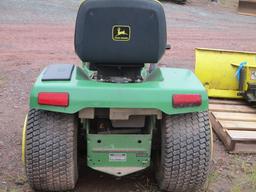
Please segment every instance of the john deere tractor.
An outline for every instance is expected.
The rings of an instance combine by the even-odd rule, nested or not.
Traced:
[[[195,191],[203,185],[207,177],[211,152],[211,131],[208,118],[208,98],[205,89],[193,73],[189,70],[176,68],[157,68],[157,63],[164,54],[167,43],[166,21],[162,5],[157,0],[87,0],[80,5],[77,17],[75,31],[75,50],[82,63],[81,67],[71,64],[53,64],[45,68],[39,76],[32,89],[30,96],[30,107],[24,127],[23,134],[23,158],[28,181],[33,189],[41,191],[61,191],[74,189],[78,178],[78,148],[84,149],[87,159],[82,162],[92,169],[119,177],[137,172],[152,167],[161,190],[176,192],[190,192]]]

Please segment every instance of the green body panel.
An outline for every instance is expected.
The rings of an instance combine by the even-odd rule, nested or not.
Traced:
[[[150,157],[151,143],[151,134],[138,134],[134,135],[130,134],[87,134],[88,158],[88,166],[91,167],[108,166],[115,167],[126,166],[145,167],[149,166]],[[113,161],[109,160],[109,153],[127,153],[127,161]],[[102,143],[98,143],[99,140]],[[139,140],[142,143],[138,143]]]
[[[33,87],[30,97],[30,107],[33,108],[66,113],[75,113],[85,108],[144,108],[157,109],[167,114],[176,114],[203,111],[208,110],[208,98],[205,89],[195,75],[190,71],[185,69],[171,68],[157,68],[149,75],[148,75],[146,80],[141,83],[110,83],[100,82],[90,79],[85,70],[78,67],[75,67],[70,81],[41,81],[44,71],[41,73]],[[43,105],[39,105],[37,101],[38,93],[41,92],[69,92],[69,107],[60,107]],[[173,108],[172,103],[172,94],[193,94],[201,94],[202,98],[202,105],[197,107],[177,108]]]
[[[155,117],[150,117],[148,121],[148,134],[89,134],[89,124],[86,120],[87,134],[87,165],[93,169],[108,173],[114,175],[119,176],[123,176],[146,168],[150,166],[151,147],[152,137],[152,131],[155,125]]]

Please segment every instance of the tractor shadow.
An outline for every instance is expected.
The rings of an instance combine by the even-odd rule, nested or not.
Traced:
[[[156,182],[154,178],[154,174],[150,168],[146,170],[139,172],[126,176],[120,178],[116,177],[96,171],[95,171],[90,168],[85,166],[87,164],[83,161],[84,164],[80,164],[79,173],[79,177],[76,189],[74,190],[77,192],[83,192],[87,191],[94,192],[121,192],[119,191],[126,192],[134,192],[132,191],[141,192],[155,192],[159,191]]]

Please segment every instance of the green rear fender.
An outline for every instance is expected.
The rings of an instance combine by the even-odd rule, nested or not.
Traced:
[[[205,89],[195,75],[190,71],[185,69],[171,68],[157,68],[147,79],[147,80],[141,83],[130,83],[124,84],[99,82],[90,79],[84,71],[79,67],[75,67],[72,73],[72,77],[70,81],[41,81],[45,69],[39,76],[32,89],[30,96],[30,107],[33,108],[51,111],[73,114],[85,108],[134,108],[157,109],[169,115],[174,114],[187,113],[191,112],[206,111],[208,108],[208,97]],[[38,94],[41,92],[69,92],[69,105],[66,107],[62,107],[43,105],[38,105]],[[200,94],[202,98],[202,102],[201,106],[181,108],[174,108],[172,104],[172,96],[175,94]]]

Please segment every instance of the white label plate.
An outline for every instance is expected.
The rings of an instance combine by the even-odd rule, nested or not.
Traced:
[[[109,153],[109,161],[113,162],[113,161],[117,162],[115,161],[119,162],[122,161],[120,162],[125,162],[127,159],[127,154],[125,153]]]

